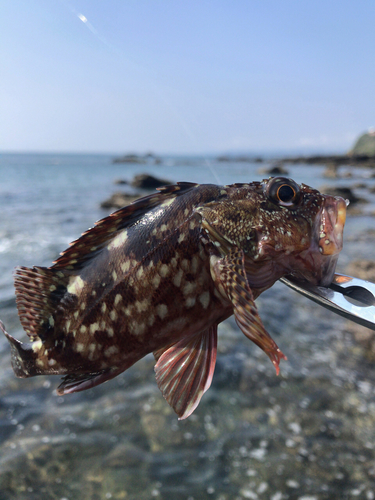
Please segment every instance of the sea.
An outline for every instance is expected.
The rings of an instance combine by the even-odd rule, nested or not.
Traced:
[[[281,374],[278,378],[267,357],[240,332],[232,318],[219,327],[218,359],[212,385],[191,417],[180,422],[162,397],[154,379],[152,356],[148,356],[120,376],[106,384],[85,392],[61,397],[54,392],[60,377],[16,379],[10,365],[10,351],[6,338],[0,337],[0,500],[168,499],[200,500],[265,499],[276,500],[375,499],[375,345],[370,331],[352,324],[277,283],[257,300],[259,311],[266,327],[289,359],[281,363]],[[49,266],[67,246],[97,221],[111,213],[99,205],[116,191],[136,193],[130,184],[114,184],[119,180],[130,182],[136,174],[147,173],[171,182],[182,181],[219,184],[228,184],[262,180],[276,160],[266,156],[263,162],[218,161],[214,156],[162,156],[160,164],[113,163],[114,154],[22,154],[0,153],[0,317],[9,332],[21,341],[27,340],[18,318],[14,297],[13,272],[16,266]],[[342,167],[338,179],[325,179],[323,165],[286,165],[287,176],[319,189],[323,186],[349,186],[365,201],[360,211],[348,216],[338,270],[343,272],[351,262],[363,259],[375,260],[375,179],[367,169]]]

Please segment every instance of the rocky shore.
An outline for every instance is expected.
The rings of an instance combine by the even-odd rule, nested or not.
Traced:
[[[345,155],[322,155],[300,156],[281,157],[273,159],[274,162],[281,166],[288,164],[295,165],[295,164],[316,165],[332,165],[341,166],[364,167],[375,168],[375,156],[361,154]],[[239,155],[241,156],[223,155],[216,158],[216,161],[220,162],[259,163],[270,161],[262,157],[258,157]]]

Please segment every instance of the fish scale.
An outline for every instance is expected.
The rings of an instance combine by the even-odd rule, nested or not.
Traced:
[[[32,342],[24,344],[15,339],[0,325],[11,345],[13,369],[18,377],[27,377],[42,374],[59,374],[65,376],[57,391],[62,394],[88,389],[116,376],[147,354],[154,352],[156,379],[161,392],[180,418],[190,415],[211,383],[216,360],[217,325],[232,314],[243,334],[264,350],[279,372],[279,361],[286,358],[267,332],[259,316],[254,299],[282,276],[289,275],[318,284],[331,278],[341,246],[346,206],[344,199],[324,195],[305,185],[299,186],[290,179],[275,178],[253,183],[223,186],[182,183],[161,188],[158,193],[140,199],[101,220],[70,245],[50,267],[17,268],[15,275],[16,301],[22,325]]]

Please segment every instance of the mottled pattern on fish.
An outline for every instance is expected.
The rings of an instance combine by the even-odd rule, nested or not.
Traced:
[[[341,247],[346,204],[343,199],[322,195],[315,190],[282,177],[257,183],[223,186],[182,183],[161,188],[159,193],[141,199],[100,221],[72,244],[50,268],[17,268],[15,275],[16,298],[21,324],[33,342],[24,345],[4,331],[12,347],[12,364],[17,376],[26,377],[42,374],[66,375],[58,390],[60,394],[87,389],[116,376],[148,353],[153,352],[157,361],[155,369],[157,382],[164,396],[181,418],[186,418],[194,409],[211,382],[216,359],[217,325],[233,313],[242,332],[265,351],[278,370],[279,360],[285,357],[265,330],[257,311],[254,299],[283,275],[289,274],[317,283],[330,282]]]

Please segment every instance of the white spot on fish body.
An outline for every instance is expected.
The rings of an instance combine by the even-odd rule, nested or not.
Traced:
[[[129,330],[131,334],[136,335],[142,335],[144,332],[146,328],[146,325],[143,323],[139,323],[133,322],[129,324]]]
[[[80,330],[81,333],[86,333],[87,329],[88,328],[84,325],[81,325]]]
[[[208,291],[205,291],[199,296],[199,300],[201,303],[204,309],[207,309],[210,302],[210,294]]]
[[[161,280],[160,275],[157,274],[153,277],[152,282],[152,283],[155,289],[157,289],[159,285]]]
[[[144,269],[143,266],[140,266],[140,267],[137,272],[136,275],[138,280],[139,278],[139,281],[142,277],[144,273]]]
[[[112,276],[114,281],[117,281],[117,276],[118,278],[117,274],[118,273],[114,270],[113,269]]]
[[[101,308],[101,312],[104,314],[106,312],[107,308],[107,306],[105,302],[103,302]]]
[[[110,313],[109,315],[111,320],[114,321],[116,321],[118,317],[117,311],[114,308]]]
[[[174,202],[175,198],[175,197],[172,198],[164,202],[160,205],[161,207],[165,208],[169,206]]]
[[[167,276],[169,273],[169,266],[167,264],[163,264],[160,266],[159,273],[162,278],[168,277]]]
[[[149,300],[147,299],[146,299],[142,301],[136,301],[135,306],[138,312],[143,312],[145,311],[149,308],[150,304]]]
[[[114,331],[112,327],[108,327],[107,329],[107,333],[109,337],[113,337],[114,335]]]
[[[80,276],[71,276],[69,279],[69,283],[67,287],[67,292],[75,295],[79,295],[85,285],[85,283]]]
[[[183,233],[181,233],[178,239],[178,243],[182,243],[180,242],[184,241],[185,237],[185,234]]]
[[[183,289],[183,293],[185,296],[190,294],[194,292],[196,288],[197,285],[196,282],[187,282]]]
[[[82,343],[77,343],[75,348],[76,352],[83,352],[84,350],[84,344]]]
[[[123,230],[111,241],[107,248],[109,249],[107,250],[112,250],[120,247],[124,244],[128,237],[127,230]]]
[[[131,316],[132,314],[132,309],[130,306],[123,309],[125,315],[127,316]]]
[[[99,323],[96,322],[96,323],[91,324],[89,328],[90,329],[90,333],[93,334],[97,331],[99,330]]]
[[[118,353],[118,347],[114,345],[109,347],[104,351],[104,356],[107,357],[109,357],[114,354]]]
[[[120,294],[116,294],[114,302],[115,307],[116,306],[118,305],[121,300],[122,302],[122,295]]]
[[[183,259],[181,263],[181,267],[184,271],[188,271],[189,269],[189,261],[187,259]]]
[[[36,353],[41,349],[42,345],[42,341],[40,340],[33,342],[31,346],[34,353]]]
[[[168,226],[166,224],[162,224],[160,228],[160,231],[163,232],[167,230],[168,230]]]
[[[180,287],[183,274],[183,270],[181,269],[179,269],[172,279],[172,283],[177,287]]]
[[[196,297],[194,296],[192,297],[190,297],[186,299],[185,304],[186,308],[190,308],[194,306],[196,302]]]
[[[166,305],[165,304],[161,304],[157,306],[156,309],[158,316],[163,320],[166,316],[168,313],[168,309]]]
[[[120,264],[121,271],[125,273],[129,270],[131,265],[131,261],[129,260],[126,261]]]

